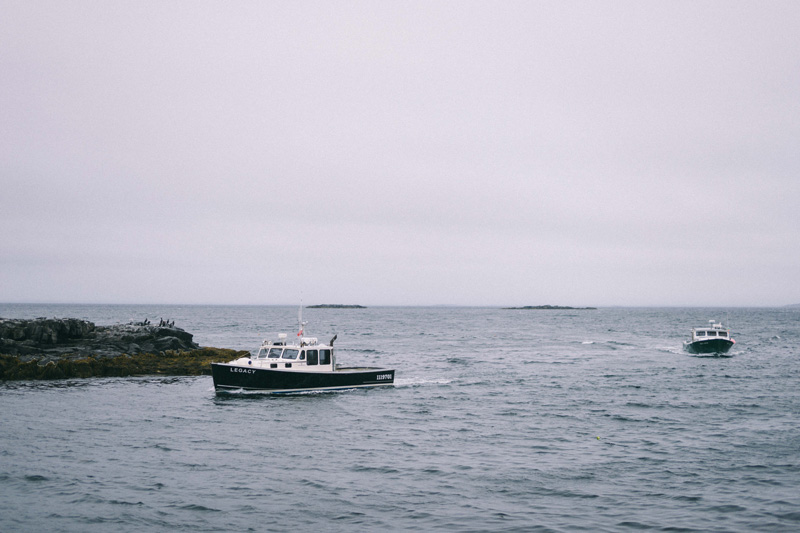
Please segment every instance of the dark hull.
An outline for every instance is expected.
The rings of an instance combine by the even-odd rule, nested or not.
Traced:
[[[726,353],[733,346],[734,342],[727,339],[710,339],[706,340],[685,343],[685,348],[688,352],[696,354],[703,354]]]
[[[394,380],[394,370],[381,368],[342,368],[332,372],[304,372],[242,367],[228,364],[212,363],[212,375],[216,391],[239,390],[282,393],[321,390],[332,390],[392,385]]]

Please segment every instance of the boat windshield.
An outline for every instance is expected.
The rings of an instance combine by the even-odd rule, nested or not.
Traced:
[[[285,359],[296,359],[298,355],[299,350],[295,349],[287,349],[289,348],[285,349],[282,358]]]
[[[271,358],[280,358],[281,352],[284,349],[274,347],[269,350],[268,357]]]

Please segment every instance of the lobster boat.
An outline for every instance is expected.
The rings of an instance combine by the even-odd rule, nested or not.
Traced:
[[[223,363],[211,363],[215,391],[256,391],[266,393],[294,393],[312,391],[327,391],[358,388],[367,388],[393,385],[395,369],[372,367],[348,367],[337,364],[333,346],[336,335],[326,344],[320,343],[316,337],[303,336],[302,308],[300,315],[300,329],[295,342],[289,343],[285,333],[279,334],[276,340],[265,339],[256,354]]]
[[[723,324],[710,319],[708,327],[692,328],[690,340],[684,342],[684,349],[690,353],[697,354],[720,354],[727,353],[731,347],[735,344],[735,340],[731,336],[730,329],[724,327]]]

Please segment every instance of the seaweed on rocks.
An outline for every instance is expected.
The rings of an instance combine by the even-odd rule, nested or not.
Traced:
[[[0,355],[0,380],[44,380],[99,377],[123,377],[148,375],[190,376],[211,374],[211,362],[225,362],[241,357],[249,355],[249,352],[207,347],[194,350],[184,351],[169,350],[159,353],[122,354],[114,357],[90,356],[78,359],[60,359],[34,358],[25,360],[13,355]]]

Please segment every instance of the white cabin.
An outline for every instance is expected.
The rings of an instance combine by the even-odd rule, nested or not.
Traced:
[[[717,323],[713,320],[710,319],[708,328],[692,328],[692,342],[700,340],[707,340],[717,338],[730,339],[730,330],[724,327],[722,323]]]
[[[286,342],[286,334],[280,334],[277,342],[268,339],[263,342],[256,355],[238,359],[229,363],[238,366],[292,371],[315,372],[330,372],[335,370],[333,347],[329,345],[319,344],[317,337],[299,337],[299,343],[290,344]]]

